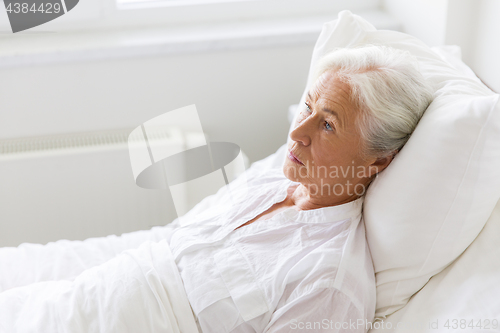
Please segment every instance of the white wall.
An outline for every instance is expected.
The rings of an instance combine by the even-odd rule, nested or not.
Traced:
[[[128,59],[78,62],[66,64],[33,66],[0,70],[0,138],[5,138],[121,128],[132,128],[156,116],[186,105],[196,104],[204,129],[213,141],[227,141],[239,144],[252,161],[265,157],[278,148],[286,139],[288,125],[286,115],[288,105],[298,102],[306,77],[313,45],[305,44],[292,47],[283,47],[239,50],[198,54],[181,54],[173,56],[139,57]]]
[[[456,0],[450,1],[450,21],[448,30],[449,34],[446,40],[447,44],[456,44],[462,47],[464,60],[475,72],[482,80],[487,85],[495,91],[500,93],[500,1],[496,0]],[[454,31],[462,32],[455,35]],[[454,15],[458,19],[451,19]]]
[[[401,24],[403,32],[408,33],[415,36],[431,46],[442,45],[459,45],[462,50],[462,59],[476,74],[486,84],[496,92],[500,92],[500,40],[498,36],[500,32],[500,1],[495,0],[383,0],[383,8],[393,15]]]
[[[477,25],[479,17],[479,11],[481,0],[477,1],[461,0],[455,0],[448,3],[449,13],[446,24],[447,34],[446,32],[445,44],[460,45],[462,49],[462,59],[470,66],[473,60],[475,49],[474,51],[473,46],[477,37]]]
[[[446,20],[448,0],[384,0],[382,4],[383,8],[392,15],[400,22],[403,32],[410,34],[420,39],[431,47],[444,44],[446,29]]]

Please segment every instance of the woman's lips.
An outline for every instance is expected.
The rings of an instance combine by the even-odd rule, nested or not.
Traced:
[[[294,162],[298,164],[304,165],[290,150],[288,153],[288,158]]]

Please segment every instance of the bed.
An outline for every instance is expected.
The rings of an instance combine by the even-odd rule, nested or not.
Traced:
[[[370,332],[499,332],[500,308],[500,250],[497,245],[500,233],[500,114],[499,95],[487,88],[461,60],[458,47],[445,46],[432,49],[413,37],[393,31],[378,31],[362,18],[344,10],[336,20],[326,23],[314,49],[311,66],[324,54],[337,47],[350,47],[372,43],[388,45],[407,50],[418,57],[423,74],[436,86],[435,98],[408,143],[387,169],[374,181],[367,193],[363,214],[377,281],[377,297],[376,320],[365,329]],[[47,332],[64,331],[63,327],[72,332],[104,331],[109,332],[196,332],[197,328],[184,295],[175,291],[181,283],[172,266],[165,240],[180,221],[175,221],[169,225],[125,234],[77,241],[62,240],[44,245],[36,244],[21,244],[18,248],[0,248],[0,331],[40,332],[39,327],[45,327]],[[106,272],[101,264],[114,262],[129,280],[140,281],[141,289],[129,291],[126,279],[114,279],[116,293],[101,295],[95,281]],[[281,167],[286,151],[285,142],[275,153],[253,164],[246,172]],[[204,199],[185,215],[198,214],[217,201],[218,193]],[[86,306],[92,299],[102,295],[101,312],[88,312]],[[46,322],[44,313],[58,310],[59,322]],[[66,307],[58,309],[50,295],[58,295]],[[130,303],[137,304],[155,304],[144,313]],[[114,318],[113,313],[117,307],[125,307],[124,314]],[[40,299],[30,299],[30,291],[40,295]],[[77,293],[67,287],[71,284],[80,288]],[[81,310],[74,312],[72,306],[82,306]],[[26,284],[32,287],[19,292]]]

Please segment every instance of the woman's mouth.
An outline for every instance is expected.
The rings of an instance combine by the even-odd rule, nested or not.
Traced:
[[[288,151],[288,158],[294,162],[301,165],[305,165],[290,151]]]

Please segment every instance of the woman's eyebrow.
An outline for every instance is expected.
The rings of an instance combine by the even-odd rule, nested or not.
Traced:
[[[309,100],[313,100],[309,91],[307,94]]]
[[[331,114],[334,116],[335,116],[339,123],[342,128],[342,121],[341,121],[339,116],[337,112],[334,111],[327,108],[323,108],[322,110]]]
[[[327,108],[323,108],[322,110],[329,113],[334,116],[335,116],[339,123],[342,128],[342,122],[337,112],[333,110]],[[309,92],[308,91],[307,97],[308,95],[309,100],[313,100]]]

